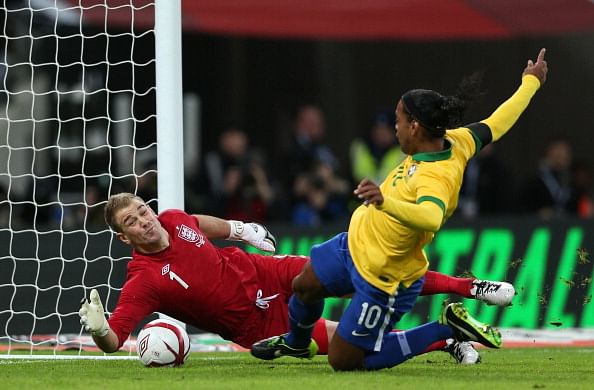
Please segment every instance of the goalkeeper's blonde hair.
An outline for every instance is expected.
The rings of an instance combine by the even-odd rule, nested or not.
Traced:
[[[104,208],[104,218],[107,225],[114,231],[120,233],[123,231],[115,219],[115,214],[120,210],[130,205],[134,199],[136,199],[144,203],[144,200],[138,196],[131,193],[118,193],[110,196]]]

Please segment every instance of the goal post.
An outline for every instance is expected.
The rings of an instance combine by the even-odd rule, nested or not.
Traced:
[[[184,209],[183,156],[183,106],[182,95],[183,87],[182,83],[181,16],[181,0],[155,0],[155,41],[157,102],[157,139],[159,147],[157,149],[158,184],[159,211],[173,208]]]
[[[184,209],[183,120],[182,82],[181,17],[181,0],[155,0],[155,38],[156,78],[157,94],[156,99],[157,121],[157,141],[159,146],[157,150],[158,189],[158,207],[160,211],[173,208]],[[185,328],[184,324],[171,317],[159,313],[159,317],[173,320]]]
[[[79,299],[88,295],[92,288],[98,288],[108,314],[115,306],[117,295],[124,281],[130,250],[114,238],[101,217],[108,195],[122,191],[138,193],[154,208],[183,208],[183,170],[180,0],[38,0],[6,3],[0,11],[0,83],[0,302],[0,359],[17,356],[65,358],[90,356],[94,343],[78,322]],[[132,346],[128,342],[123,349],[132,358]]]

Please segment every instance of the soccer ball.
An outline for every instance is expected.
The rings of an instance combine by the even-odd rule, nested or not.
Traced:
[[[146,324],[138,335],[136,347],[140,359],[143,364],[148,367],[173,366],[179,366],[183,365],[189,354],[190,348],[190,343],[188,335],[184,328],[173,321],[165,319],[157,319]]]

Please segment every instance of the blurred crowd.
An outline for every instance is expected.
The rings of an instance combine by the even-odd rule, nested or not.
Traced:
[[[275,147],[279,153],[252,145],[248,134],[239,126],[231,126],[221,131],[218,149],[206,153],[200,174],[193,178],[185,190],[191,194],[187,207],[190,211],[208,213],[231,219],[252,220],[262,222],[279,221],[298,226],[316,227],[322,224],[346,222],[354,208],[359,204],[351,191],[364,176],[379,183],[405,158],[395,136],[394,115],[392,111],[379,111],[369,122],[368,128],[361,132],[362,136],[351,141],[347,161],[341,161],[327,141],[324,114],[320,106],[306,105],[297,108],[292,124],[290,142]],[[593,218],[594,187],[592,166],[573,157],[570,141],[556,138],[547,144],[537,170],[522,178],[513,172],[514,162],[505,160],[495,144],[488,145],[472,160],[466,173],[459,201],[461,206],[455,217],[469,219],[513,214],[534,215],[544,219],[568,216],[587,218]]]
[[[221,132],[218,149],[206,153],[200,174],[190,184],[186,190],[194,194],[191,198],[200,200],[189,205],[189,209],[220,216],[229,219],[251,220],[260,222],[275,221],[285,221],[300,226],[317,226],[326,223],[346,221],[350,213],[349,207],[351,183],[342,172],[340,163],[332,149],[325,142],[325,122],[322,110],[318,106],[306,105],[298,108],[287,144],[279,146],[274,153],[267,153],[251,144],[247,133],[238,126],[230,126]]]
[[[240,125],[231,125],[219,131],[218,144],[215,149],[204,152],[199,171],[186,178],[186,211],[216,215],[223,218],[263,222],[281,222],[297,226],[314,227],[326,224],[346,224],[351,213],[359,203],[351,191],[364,176],[379,183],[405,158],[395,137],[394,114],[389,111],[378,112],[369,122],[368,128],[361,132],[362,136],[351,141],[347,161],[341,161],[326,139],[326,127],[323,110],[316,105],[304,105],[297,109],[290,129],[283,130],[291,134],[286,144],[265,148],[252,143],[248,134]],[[526,177],[518,177],[513,170],[514,161],[505,161],[496,144],[487,145],[471,162],[466,172],[455,218],[473,219],[479,217],[512,214],[534,215],[544,219],[567,216],[593,218],[594,187],[592,166],[573,157],[571,144],[565,139],[556,139],[547,143],[537,170]],[[145,173],[118,181],[107,180],[104,167],[110,157],[102,154],[83,162],[63,158],[59,170],[63,178],[51,177],[31,179],[26,195],[13,206],[13,220],[34,221],[38,224],[50,223],[83,227],[90,230],[102,225],[102,201],[111,193],[122,191],[136,192],[156,205],[156,161],[146,160],[140,170]],[[75,174],[82,166],[86,175],[97,174],[97,178],[78,183]],[[5,221],[9,218],[8,207],[0,207],[0,218]],[[0,203],[6,206],[7,192],[0,185]],[[72,202],[72,207],[58,206],[56,202]]]

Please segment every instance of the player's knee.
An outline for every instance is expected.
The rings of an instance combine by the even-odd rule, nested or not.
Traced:
[[[328,358],[329,363],[335,371],[346,371],[363,370],[363,361],[359,359],[354,359],[350,357],[339,354],[330,354]]]
[[[329,346],[328,355],[328,361],[332,368],[337,371],[347,371],[360,370],[364,369],[365,351],[362,349],[351,344],[336,333],[332,338]]]
[[[318,301],[322,298],[318,292],[318,288],[314,285],[309,284],[295,279],[293,282],[293,292],[302,302],[306,304],[310,304]]]
[[[313,303],[323,299],[325,290],[310,266],[306,265],[301,273],[293,280],[292,285],[293,293],[303,302],[307,304]]]

